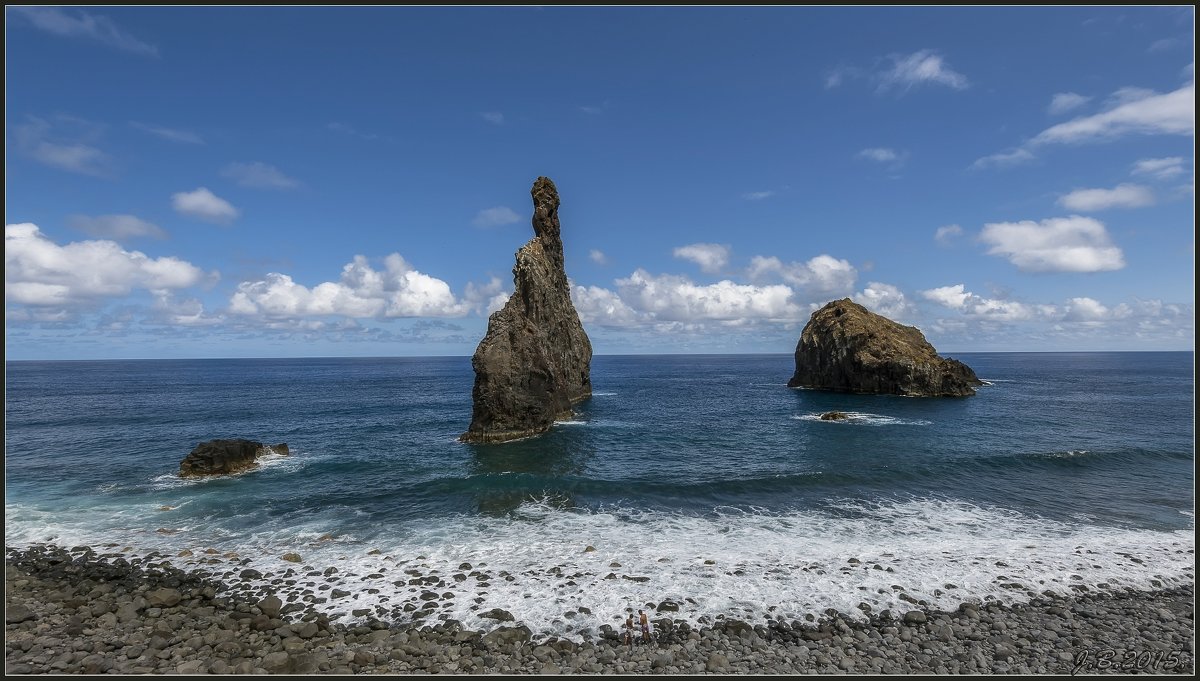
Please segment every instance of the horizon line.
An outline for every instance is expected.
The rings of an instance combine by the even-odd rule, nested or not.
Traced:
[[[312,355],[308,356],[248,356],[226,357],[150,357],[44,358],[4,359],[6,364],[21,362],[91,362],[114,361],[209,361],[232,360],[369,360],[392,359],[470,359],[473,355],[372,355],[368,356],[340,355]],[[937,353],[942,356],[970,354],[1140,354],[1163,353],[1196,353],[1194,348],[1178,350],[999,350],[945,351]],[[740,353],[716,352],[690,353],[611,353],[597,354],[592,357],[718,357],[741,356],[794,356],[795,352],[744,352]]]

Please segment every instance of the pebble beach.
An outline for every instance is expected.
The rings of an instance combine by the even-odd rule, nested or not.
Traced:
[[[440,595],[430,589],[426,607],[406,621],[365,617],[343,624],[302,601],[285,602],[267,586],[244,588],[203,571],[178,568],[161,554],[133,555],[106,547],[38,545],[5,549],[5,674],[162,674],[166,673],[413,674],[696,674],[1125,673],[1190,674],[1194,672],[1194,584],[1174,585],[1154,591],[1092,590],[1010,604],[966,601],[952,612],[924,608],[851,617],[833,610],[801,620],[769,619],[753,622],[719,618],[697,627],[671,617],[680,604],[666,603],[649,610],[653,627],[653,641],[626,645],[620,631],[603,625],[597,636],[580,641],[535,635],[536,623],[514,622],[506,611],[488,613],[497,626],[485,631],[472,631],[438,613]]]

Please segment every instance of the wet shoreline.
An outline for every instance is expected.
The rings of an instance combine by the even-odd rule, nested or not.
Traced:
[[[910,611],[873,613],[865,620],[831,611],[801,620],[769,619],[751,623],[720,617],[698,626],[671,619],[671,603],[651,612],[655,640],[626,647],[619,632],[606,624],[583,642],[538,636],[503,610],[487,613],[500,625],[489,631],[470,631],[452,619],[438,619],[436,586],[423,592],[427,613],[418,620],[399,623],[374,618],[378,613],[357,611],[360,622],[344,624],[318,610],[312,599],[283,601],[267,585],[251,590],[199,571],[176,568],[178,560],[157,554],[126,556],[112,550],[38,544],[19,549],[6,547],[6,672],[20,674],[67,673],[589,673],[1089,673],[1190,673],[1194,668],[1194,583],[1153,591],[1091,591],[1072,596],[1047,596],[1012,605],[967,602],[949,613],[914,605]],[[325,577],[330,595],[337,589],[336,571]]]

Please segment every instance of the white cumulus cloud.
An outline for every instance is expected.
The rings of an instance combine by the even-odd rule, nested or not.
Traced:
[[[922,291],[922,296],[959,313],[961,319],[990,322],[1021,322],[1074,323],[1092,327],[1131,320],[1143,327],[1148,320],[1155,320],[1152,324],[1170,324],[1178,318],[1186,316],[1188,311],[1177,305],[1165,305],[1159,300],[1140,300],[1132,304],[1106,305],[1092,297],[1082,296],[1069,298],[1063,305],[1044,303],[1029,303],[1013,300],[984,297],[964,290],[964,285],[958,284]],[[1125,328],[1122,333],[1131,331]]]
[[[1055,309],[1051,306],[1040,306],[1024,304],[1018,301],[983,297],[967,291],[962,283],[921,291],[921,296],[944,307],[957,310],[966,317],[978,320],[1000,321],[1013,322],[1030,320],[1042,315],[1052,314]]]
[[[922,291],[921,294],[926,299],[931,300],[943,306],[954,309],[962,309],[972,294],[965,292],[965,287],[962,283],[957,285],[945,286]]]
[[[605,253],[597,249],[591,249],[589,252],[589,259],[599,265],[608,265],[609,260]]]
[[[788,328],[802,321],[810,310],[801,295],[827,301],[833,290],[838,295],[848,295],[857,273],[848,262],[823,254],[803,263],[785,264],[773,257],[755,257],[747,274],[753,277],[774,277],[791,283],[741,283],[727,279],[707,284],[698,283],[686,276],[673,274],[653,275],[640,267],[627,277],[614,280],[614,288],[572,284],[571,295],[583,322],[605,327],[638,328],[659,333],[694,333],[761,328],[765,325],[782,325]],[[893,286],[872,281],[860,295],[877,308],[893,315],[906,313],[910,309],[902,293]],[[715,258],[701,257],[701,261],[713,266],[724,254],[716,248]]]
[[[573,304],[583,323],[609,327],[627,327],[646,321],[646,317],[640,314],[627,305],[616,292],[601,287],[572,284],[570,291]]]
[[[979,238],[990,246],[989,254],[1005,257],[1021,270],[1036,272],[1095,272],[1122,269],[1125,265],[1122,250],[1112,243],[1104,224],[1092,218],[1073,215],[1067,217],[1046,219],[1039,222],[1027,221],[985,224]]]
[[[856,294],[853,299],[860,304],[874,312],[894,320],[903,320],[914,313],[915,309],[905,296],[896,286],[878,282],[869,282],[864,289]]]
[[[503,282],[497,277],[492,276],[487,283],[482,285],[469,282],[466,286],[464,296],[464,302],[466,306],[486,316],[502,308],[511,296],[511,292],[505,291]]]
[[[728,264],[730,253],[730,246],[711,243],[696,243],[675,248],[673,252],[674,257],[693,262],[700,266],[701,270],[707,273],[718,273]]]
[[[965,342],[985,341],[1019,349],[1027,346],[1031,338],[1063,349],[1078,348],[1080,342],[1094,343],[1099,338],[1125,339],[1135,348],[1152,344],[1174,346],[1193,338],[1194,312],[1189,305],[1165,304],[1159,300],[1134,300],[1130,303],[1106,304],[1091,296],[1070,297],[1062,304],[1030,302],[1001,298],[989,298],[966,291],[962,284],[922,291],[922,296],[947,308],[953,313],[949,316],[935,318],[930,327],[935,333],[955,337]]]
[[[1110,309],[1098,301],[1089,297],[1078,297],[1069,299],[1065,310],[1064,319],[1068,321],[1100,321],[1108,318],[1112,315]]]
[[[753,256],[747,273],[752,280],[759,280],[771,275],[779,276],[783,281],[803,288],[814,294],[842,294],[850,291],[857,278],[857,270],[847,261],[823,253],[803,263],[796,262],[784,263],[775,256]]]
[[[1153,205],[1156,201],[1153,193],[1148,187],[1126,183],[1110,189],[1099,188],[1087,189],[1076,189],[1058,199],[1059,205],[1071,210],[1089,212],[1104,210],[1110,208],[1132,208]]]
[[[138,289],[150,290],[179,289],[194,286],[214,277],[185,261],[172,257],[151,258],[139,251],[126,251],[116,242],[105,240],[72,242],[62,246],[50,240],[32,222],[5,225],[5,269],[6,299],[21,304],[39,306],[69,306],[100,298],[123,297]]]
[[[397,252],[385,257],[385,268],[381,271],[372,268],[365,256],[358,255],[344,267],[339,281],[322,283],[310,288],[295,282],[288,274],[270,273],[263,280],[240,283],[230,301],[229,308],[231,312],[244,315],[261,315],[276,318],[333,315],[355,318],[380,317],[453,317],[465,315],[472,307],[469,303],[457,300],[446,282],[418,271],[409,264]],[[492,291],[487,286],[480,291],[480,297]]]
[[[237,218],[240,214],[238,210],[228,202],[220,198],[203,186],[190,192],[180,192],[172,195],[172,203],[175,211],[206,221],[221,224],[228,224]]]
[[[1003,322],[1017,322],[1033,320],[1040,314],[1054,311],[1053,306],[1045,307],[1033,306],[1017,301],[1001,299],[991,299],[973,296],[965,307],[967,315],[975,319]]]
[[[194,298],[178,299],[168,290],[158,290],[153,292],[154,300],[152,308],[153,316],[146,321],[173,326],[196,327],[211,327],[223,324],[227,320],[224,315],[207,313],[202,302]]]
[[[628,277],[616,281],[621,300],[631,308],[663,321],[732,320],[790,320],[798,318],[799,310],[791,301],[793,290],[783,285],[760,286],[734,283],[728,280],[706,285],[695,284],[685,277],[674,275],[654,276],[639,268]]]

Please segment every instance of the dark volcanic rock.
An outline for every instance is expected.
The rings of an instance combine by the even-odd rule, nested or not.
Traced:
[[[500,442],[548,431],[555,419],[572,415],[572,404],[591,396],[590,363],[592,348],[571,300],[564,262],[558,214],[559,198],[554,183],[546,177],[537,178],[531,192],[534,204],[533,227],[536,236],[517,252],[514,273],[515,290],[503,308],[490,316],[487,331],[471,360],[475,373],[472,422],[461,440],[468,442]]]
[[[813,314],[802,332],[795,354],[796,371],[787,386],[857,393],[894,394],[912,396],[967,396],[975,394],[974,386],[983,385],[971,368],[958,361],[940,357],[917,328],[901,325],[874,313],[846,298],[831,302]]]
[[[180,464],[180,477],[186,477],[237,473],[257,465],[256,458],[271,452],[287,456],[290,452],[286,443],[264,447],[263,443],[242,439],[218,439],[198,444]]]
[[[844,420],[849,418],[845,413],[838,411],[833,411],[822,414],[820,417],[821,420]]]

